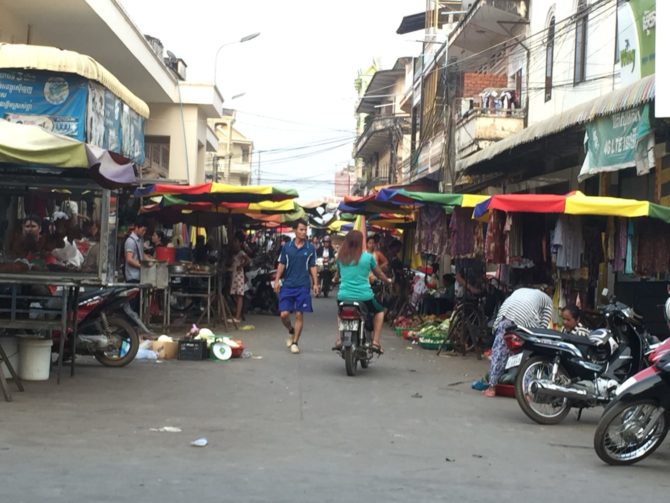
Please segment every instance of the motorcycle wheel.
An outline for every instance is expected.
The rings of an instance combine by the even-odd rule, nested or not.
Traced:
[[[617,402],[603,414],[598,424],[594,437],[594,448],[600,459],[611,465],[630,465],[642,460],[651,454],[661,445],[667,434],[669,426],[668,418],[666,410],[657,411],[661,406],[650,400],[640,400],[630,403]],[[656,412],[661,412],[654,424],[651,421]],[[651,429],[643,438],[641,435],[647,427]]]
[[[354,349],[350,347],[346,347],[344,351],[345,368],[348,376],[355,376],[357,369],[357,361]]]
[[[515,395],[520,407],[529,418],[540,424],[558,424],[566,417],[571,408],[568,398],[540,398],[530,391],[530,383],[536,379],[546,379],[550,378],[553,365],[552,361],[545,357],[537,356],[528,359],[520,365],[515,382]],[[559,366],[558,376],[559,382],[569,383],[570,379],[563,368]]]
[[[186,297],[180,297],[171,295],[169,300],[170,304],[171,311],[182,312],[186,312],[193,307],[193,299]]]
[[[123,318],[119,316],[109,316],[108,320],[112,341],[110,341],[110,346],[114,346],[114,350],[96,352],[94,356],[98,362],[105,366],[112,367],[122,367],[128,365],[135,357],[139,348],[140,343],[138,334],[131,324]],[[128,342],[128,349],[124,355],[120,356],[124,342]]]

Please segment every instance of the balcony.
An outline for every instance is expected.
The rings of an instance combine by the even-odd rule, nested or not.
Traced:
[[[462,159],[496,142],[521,131],[524,127],[525,109],[492,111],[485,109],[473,109],[469,114],[458,121],[455,128],[455,144],[457,151],[457,159]]]
[[[366,126],[363,132],[359,137],[355,146],[355,157],[361,157],[365,158],[375,153],[381,152],[390,147],[391,141],[391,131],[395,128],[400,128],[402,134],[410,134],[410,117],[407,115],[381,116],[369,116],[366,121]]]

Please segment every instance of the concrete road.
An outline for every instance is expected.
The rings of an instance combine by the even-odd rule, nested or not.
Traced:
[[[0,502],[211,502],[414,501],[609,501],[648,501],[666,498],[670,488],[670,442],[648,460],[633,467],[615,469],[600,462],[591,446],[599,411],[588,411],[579,423],[573,414],[560,426],[542,427],[527,420],[513,398],[486,399],[470,388],[470,382],[486,372],[486,363],[470,358],[439,356],[406,343],[388,332],[383,341],[387,353],[355,378],[345,376],[344,362],[329,351],[334,339],[335,307],[332,299],[315,299],[316,312],[308,317],[299,355],[291,355],[284,345],[285,335],[277,318],[256,315],[248,320],[257,330],[238,333],[256,358],[223,362],[137,361],[123,369],[108,369],[88,360],[77,367],[77,375],[62,382],[26,383],[26,393],[15,393],[14,403],[0,402]],[[190,441],[205,436],[210,444],[203,448],[190,447]],[[177,433],[151,431],[165,425],[182,429]]]

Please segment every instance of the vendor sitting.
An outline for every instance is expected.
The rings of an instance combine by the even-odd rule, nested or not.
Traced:
[[[0,264],[0,272],[13,273],[19,273],[33,270],[42,271],[46,270],[48,265],[56,264],[57,260],[53,257],[51,253],[45,249],[44,242],[40,235],[42,219],[35,215],[30,215],[21,221],[21,233],[11,246],[11,256],[16,259],[12,262]]]

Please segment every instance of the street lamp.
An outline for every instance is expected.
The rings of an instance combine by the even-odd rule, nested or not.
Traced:
[[[220,52],[224,47],[235,44],[239,43],[243,43],[251,40],[259,36],[261,32],[257,32],[245,36],[238,40],[226,43],[225,43],[218,48],[215,54],[214,67],[214,83],[216,87],[217,81],[217,73],[219,56]]]

